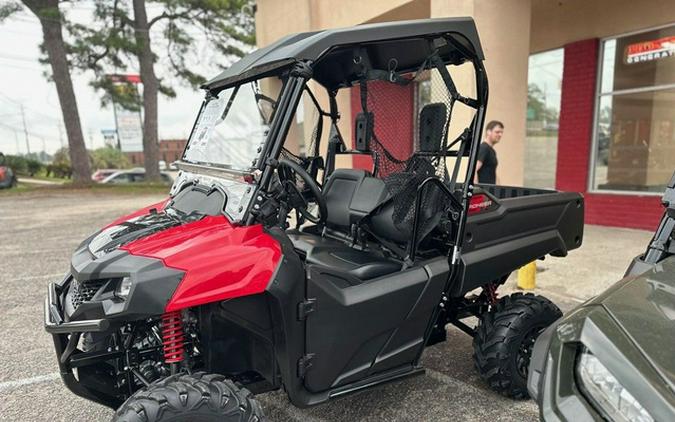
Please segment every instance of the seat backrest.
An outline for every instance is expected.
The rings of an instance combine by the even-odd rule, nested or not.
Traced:
[[[440,151],[447,118],[447,106],[443,103],[431,103],[424,106],[420,112],[419,121],[419,149],[423,152],[436,152]]]
[[[329,178],[323,190],[328,212],[325,225],[329,229],[350,235],[352,225],[358,223],[367,215],[386,200],[389,194],[385,184],[382,180],[371,176],[367,171],[356,169],[336,169]],[[405,242],[409,237],[410,233],[396,228],[393,221],[393,202],[385,205],[370,218],[369,225],[372,232],[384,239],[400,242]]]
[[[380,180],[371,176],[369,172],[359,169],[336,169],[327,180],[323,193],[327,206],[326,227],[333,230],[337,230],[347,234],[351,233],[351,226],[371,211],[386,197],[387,193],[384,183]]]
[[[353,169],[336,169],[329,177],[323,189],[323,195],[325,199],[328,212],[326,219],[326,227],[332,229],[349,233],[351,224],[350,213],[350,208],[352,200],[358,188],[368,174],[365,170]]]

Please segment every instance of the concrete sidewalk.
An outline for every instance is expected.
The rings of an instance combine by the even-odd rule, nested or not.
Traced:
[[[626,270],[632,259],[637,255],[644,252],[653,234],[647,231],[609,227],[586,225],[582,247],[572,251],[564,258],[546,257],[545,261],[537,261],[536,287],[534,291],[549,296],[554,302],[558,299],[567,299],[578,302],[582,302],[589,298],[598,294],[623,277]],[[513,273],[505,287],[510,290],[516,290],[517,274]]]

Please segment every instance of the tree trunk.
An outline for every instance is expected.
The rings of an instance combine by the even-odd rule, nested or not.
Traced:
[[[62,33],[62,29],[58,7],[58,0],[40,0],[36,1],[22,0],[25,5],[39,18],[42,28],[45,47],[51,67],[54,81],[56,86],[63,119],[67,133],[71,165],[75,184],[91,184],[91,170],[82,130],[77,104],[74,92]]]
[[[137,47],[137,55],[140,66],[140,75],[143,85],[143,107],[144,111],[143,134],[144,164],[146,172],[146,181],[159,181],[159,172],[158,113],[158,81],[154,71],[154,56],[151,49],[149,28],[145,4],[145,0],[133,0],[135,31],[135,36]]]

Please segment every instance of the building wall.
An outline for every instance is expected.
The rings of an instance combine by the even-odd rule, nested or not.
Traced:
[[[575,41],[612,36],[675,22],[675,2],[669,0],[532,0],[532,15],[530,31],[531,35],[530,50],[533,53],[559,48]]]
[[[179,160],[182,156],[184,150],[187,143],[187,139],[174,139],[172,140],[160,140],[159,145],[159,152],[160,160],[164,160],[168,164],[175,161]]]
[[[527,84],[528,61],[530,49],[530,22],[531,0],[509,0],[505,1],[483,0],[431,0],[431,17],[470,16],[475,20],[485,57],[484,63],[489,83],[489,98],[486,116],[486,123],[493,119],[504,123],[505,129],[502,141],[496,146],[499,162],[497,173],[497,183],[522,187],[524,176],[524,149],[526,129]]]
[[[644,195],[629,195],[588,193],[588,182],[591,151],[598,53],[599,39],[590,39],[566,44],[563,75],[560,121],[556,175],[556,190],[583,192],[585,199],[585,221],[589,224],[637,228],[651,230],[655,230],[663,211],[659,197]]]
[[[159,160],[165,161],[167,165],[181,158],[184,150],[187,143],[187,139],[176,139],[172,140],[160,140],[159,145]],[[143,152],[125,152],[126,156],[133,167],[140,167],[144,166],[144,156]]]
[[[499,2],[487,0],[373,0],[365,2],[361,0],[344,0],[338,3],[318,0],[289,0],[282,2],[270,0],[259,0],[256,18],[256,31],[260,48],[289,33],[397,20],[457,16],[472,16],[476,22],[486,57],[485,63],[490,83],[491,95],[486,118],[503,121],[507,129],[502,144],[497,146],[500,162],[498,177],[501,184],[522,185],[523,177],[526,95],[518,95],[518,92],[527,93],[527,63],[529,52],[530,0],[514,0]],[[349,95],[338,95],[338,105],[343,117],[340,123],[340,129],[343,134],[352,133],[351,122],[347,117],[353,115]],[[467,73],[465,81],[460,74],[457,83],[458,87],[469,86],[464,92],[472,96],[473,75]],[[519,28],[518,32],[504,29],[508,28]],[[351,160],[348,156],[342,160]]]
[[[598,39],[675,22],[675,8],[672,0],[645,0],[638,2],[627,0],[373,0],[344,0],[338,3],[318,0],[258,0],[257,31],[259,46],[263,46],[289,33],[395,20],[453,16],[472,16],[476,22],[486,57],[485,64],[490,84],[490,98],[487,111],[487,120],[495,119],[505,122],[506,130],[502,143],[497,146],[500,162],[498,176],[500,184],[523,184],[527,88],[527,66],[529,54],[559,48],[566,48],[557,161],[556,184],[559,189],[585,192],[587,223],[653,229],[662,211],[658,198],[653,196],[587,193],[590,162],[598,53]],[[339,128],[347,140],[351,139],[352,102],[347,91],[339,93],[338,102],[343,117]],[[470,88],[473,82],[468,74],[460,72],[456,83]],[[350,163],[343,162],[341,166],[350,166],[351,158],[345,157]]]

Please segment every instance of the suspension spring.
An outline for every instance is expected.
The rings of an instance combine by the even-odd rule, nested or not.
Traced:
[[[498,301],[497,285],[494,283],[488,283],[484,288],[488,301],[488,303],[492,306],[496,305]]]
[[[179,310],[162,314],[162,338],[165,363],[170,364],[182,362],[184,358],[184,344],[185,338],[183,328],[181,312]]]

